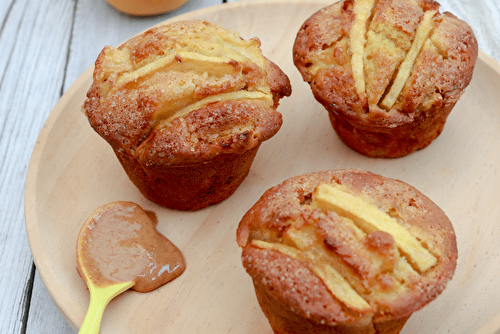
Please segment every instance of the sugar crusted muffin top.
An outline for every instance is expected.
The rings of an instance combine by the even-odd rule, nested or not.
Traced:
[[[345,0],[321,9],[305,22],[298,33],[294,46],[294,62],[305,80],[310,83],[315,96],[329,111],[341,114],[355,122],[362,123],[365,118],[373,126],[390,124],[398,126],[426,116],[436,110],[449,111],[459,98],[471,79],[478,51],[477,42],[470,26],[450,13],[439,13],[439,4],[432,0]]]
[[[262,55],[259,39],[243,40],[237,33],[200,20],[176,22],[156,27],[132,38],[117,48],[108,46],[103,49],[96,60],[92,84],[83,107],[91,125],[116,150],[124,151],[147,164],[169,164],[199,162],[210,159],[222,153],[239,153],[254,147],[275,134],[281,126],[281,114],[276,111],[280,98],[292,94],[288,78],[277,66]]]
[[[306,174],[291,178],[267,191],[242,219],[237,232],[238,244],[243,248],[242,261],[255,284],[262,286],[282,304],[299,314],[322,324],[366,322],[394,317],[405,317],[424,306],[442,292],[455,269],[457,254],[456,238],[450,221],[438,206],[417,190],[405,183],[360,170],[337,170]]]

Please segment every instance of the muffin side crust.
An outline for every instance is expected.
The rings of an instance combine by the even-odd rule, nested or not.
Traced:
[[[405,319],[439,295],[453,275],[456,264],[457,251],[454,230],[448,218],[432,201],[414,188],[402,182],[359,170],[339,170],[314,173],[294,177],[268,190],[241,220],[237,234],[238,243],[243,248],[242,259],[244,267],[253,279],[255,285],[272,297],[284,308],[316,323],[334,326],[354,324],[373,328],[374,324],[395,319]]]
[[[477,41],[469,25],[452,14],[439,12],[439,4],[432,0],[344,0],[321,9],[304,22],[297,34],[293,49],[293,60],[303,79],[309,84],[314,96],[327,110],[333,127],[343,141],[354,150],[371,157],[399,157],[428,146],[442,131],[447,117],[471,81],[478,54]]]

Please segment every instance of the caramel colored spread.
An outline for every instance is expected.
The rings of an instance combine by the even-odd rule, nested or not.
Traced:
[[[104,286],[116,283],[134,281],[133,289],[140,292],[149,292],[174,279],[181,275],[185,269],[184,257],[179,249],[156,229],[156,215],[146,212],[137,204],[130,202],[114,202],[101,207],[94,212],[81,229],[79,237],[77,253],[78,259],[78,270],[81,276],[84,269],[89,279],[97,286]]]

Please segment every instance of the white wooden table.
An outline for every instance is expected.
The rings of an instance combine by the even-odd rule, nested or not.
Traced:
[[[2,220],[0,227],[0,333],[74,333],[52,301],[41,280],[32,259],[25,228],[23,195],[26,173],[31,153],[39,132],[55,104],[72,83],[93,63],[100,50],[106,45],[117,45],[133,35],[157,23],[180,14],[206,7],[238,0],[192,0],[175,12],[148,18],[135,18],[120,14],[101,0],[0,0],[0,216]],[[441,0],[442,9],[449,11],[468,22],[474,30],[481,49],[495,60],[500,63],[500,0]]]

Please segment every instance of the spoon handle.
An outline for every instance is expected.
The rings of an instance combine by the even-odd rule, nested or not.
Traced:
[[[99,332],[104,310],[109,302],[116,296],[133,286],[134,282],[133,281],[112,285],[104,288],[100,288],[89,285],[90,299],[89,306],[85,317],[81,327],[80,326],[79,334],[98,334]]]

